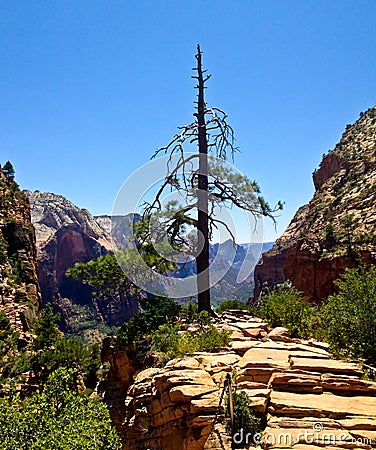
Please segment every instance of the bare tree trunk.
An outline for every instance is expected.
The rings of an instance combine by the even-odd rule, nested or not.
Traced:
[[[205,117],[204,83],[202,67],[200,46],[198,45],[198,52],[196,56],[197,60],[198,98],[197,108],[198,134],[199,156],[198,195],[198,245],[201,252],[196,256],[197,276],[198,300],[198,312],[205,310],[211,311],[210,304],[209,264],[209,237],[208,214],[208,198],[207,194],[208,188],[208,150],[207,135]]]

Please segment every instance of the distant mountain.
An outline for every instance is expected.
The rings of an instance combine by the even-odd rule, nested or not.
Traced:
[[[133,222],[140,220],[140,216],[136,214],[120,216],[111,216],[105,215],[93,217],[87,209],[81,209],[62,196],[37,191],[26,192],[30,200],[32,221],[36,232],[38,267],[38,276],[44,305],[49,302],[61,316],[61,326],[64,331],[73,333],[82,332],[86,326],[90,328],[100,325],[117,326],[127,320],[137,312],[137,300],[131,296],[107,300],[93,297],[91,287],[65,276],[66,270],[77,262],[87,262],[114,250],[120,246],[128,246],[128,239],[132,231]],[[210,258],[212,270],[219,270],[226,273],[212,289],[213,301],[228,298],[246,299],[253,292],[253,267],[260,257],[260,252],[270,247],[270,243],[262,244],[244,244],[235,246],[230,240],[223,243],[210,245]],[[196,265],[194,259],[170,274],[174,277],[183,277],[196,274]]]
[[[138,311],[137,299],[131,296],[123,296],[111,299],[93,298],[91,287],[65,276],[66,270],[76,263],[89,261],[116,249],[116,242],[103,225],[104,220],[97,220],[85,209],[80,209],[64,197],[52,193],[26,192],[30,200],[32,222],[36,233],[38,269],[38,278],[41,289],[43,304],[51,303],[55,311],[60,313],[61,317],[60,327],[64,332],[75,333],[85,332],[85,327],[89,329],[100,326],[117,326],[126,321]],[[127,217],[121,220],[127,224]]]
[[[215,271],[226,272],[219,282],[212,287],[212,298],[214,302],[229,298],[233,299],[244,300],[248,299],[253,291],[253,269],[263,253],[271,249],[274,242],[258,243],[247,243],[234,245],[232,241],[229,240],[222,243],[210,244],[210,263],[215,265],[211,265],[211,272]],[[123,216],[95,216],[97,223],[109,233],[111,233],[117,244],[126,247],[128,246],[128,238],[131,233],[132,222],[140,220],[140,215],[129,215]],[[181,264],[179,268],[169,274],[173,277],[184,278],[196,274],[196,264],[194,258],[191,261]]]
[[[126,214],[128,215],[115,216],[103,215],[94,217],[95,221],[109,234],[111,234],[113,239],[115,240],[118,245],[125,247],[129,246],[128,239],[132,232],[132,227],[134,223],[139,221],[141,217],[137,214]]]
[[[210,244],[209,252],[210,256],[211,272],[226,272],[219,282],[213,286],[211,290],[212,298],[214,302],[226,299],[232,299],[245,300],[253,293],[253,269],[260,258],[262,253],[272,247],[274,243],[266,243],[234,244],[232,240],[228,240],[222,243]],[[180,268],[174,271],[171,275],[177,277],[185,277],[196,274],[196,262],[193,260],[185,264],[182,264]]]

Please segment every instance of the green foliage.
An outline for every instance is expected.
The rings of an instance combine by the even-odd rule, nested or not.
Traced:
[[[238,300],[224,300],[217,309],[216,311],[220,314],[226,311],[231,310],[245,310],[250,308],[244,303]]]
[[[35,337],[33,343],[28,345],[22,352],[14,353],[8,358],[2,361],[1,368],[3,377],[14,377],[31,370],[40,381],[45,381],[52,372],[57,369],[62,367],[69,368],[77,368],[84,377],[85,383],[88,387],[95,387],[96,377],[96,373],[100,365],[100,350],[98,345],[88,346],[83,343],[74,337],[66,339],[59,330],[55,322],[59,319],[59,314],[54,314],[50,305],[46,305],[40,315],[35,321],[33,330]],[[10,330],[5,332],[0,332],[0,346],[2,353],[17,348],[18,340],[18,334]],[[1,336],[6,333],[7,340]],[[0,315],[0,322],[7,323],[2,320]]]
[[[8,331],[11,329],[9,320],[3,310],[0,310],[0,333],[1,333]],[[0,335],[1,337],[1,334]]]
[[[69,312],[69,326],[72,331],[72,335],[79,336],[84,339],[86,329],[87,330],[94,330],[99,328],[100,326],[96,320],[96,313],[94,309],[88,305],[83,305],[73,304]],[[103,329],[106,326],[101,325]],[[110,332],[111,328],[106,331]],[[104,333],[105,335],[109,333]]]
[[[288,328],[292,336],[308,337],[311,332],[311,325],[313,317],[315,314],[315,309],[303,298],[302,293],[294,288],[284,291],[271,293],[264,297],[260,306],[255,309],[255,314],[267,321],[272,327],[281,326]]]
[[[197,302],[193,302],[191,299],[189,302],[181,306],[180,312],[180,316],[181,318],[189,323],[195,322],[198,319],[199,315],[198,310],[198,306]]]
[[[221,332],[213,325],[208,328],[208,329],[201,331],[195,339],[197,342],[197,351],[215,351],[222,347],[228,346],[230,339],[230,333],[227,331],[223,331]]]
[[[51,305],[47,304],[44,308],[39,316],[35,319],[33,330],[36,335],[33,346],[35,350],[42,350],[47,348],[54,344],[61,335],[56,323],[60,318],[60,314],[54,314]]]
[[[68,368],[70,367],[77,368],[85,377],[85,384],[89,381],[95,379],[96,370],[100,367],[99,346],[88,347],[74,337],[70,338],[62,338],[56,341],[53,347],[45,349],[43,352],[39,352],[33,355],[30,359],[30,368],[33,372],[38,374],[42,379],[46,379],[49,374],[55,370],[62,367]],[[94,387],[91,382],[91,387]]]
[[[179,342],[181,338],[179,335],[180,327],[179,325],[165,324],[159,327],[152,335],[152,350],[161,352],[166,354],[172,358],[177,354],[179,354]]]
[[[8,258],[7,251],[7,247],[8,247],[6,242],[0,241],[0,265],[4,264],[6,263]]]
[[[189,324],[196,324],[200,326],[208,325],[211,323],[208,311],[204,311],[198,312],[198,306],[197,302],[190,301],[180,307],[179,317],[182,321]]]
[[[131,319],[120,327],[117,334],[120,345],[130,345],[135,344],[149,336],[151,332],[157,329],[161,325],[174,321],[179,313],[180,307],[173,300],[163,297],[154,296],[146,298],[140,299],[139,302],[143,309],[141,313]]]
[[[14,284],[20,285],[22,283],[23,279],[23,275],[25,271],[25,265],[24,261],[20,258],[19,254],[17,252],[7,258],[12,268],[12,272],[10,275],[10,277]]]
[[[77,263],[71,268],[67,270],[66,275],[80,281],[85,284],[88,284],[94,288],[96,295],[111,296],[117,296],[125,292],[131,291],[134,285],[132,285],[119,265],[116,256],[113,254],[108,254],[95,260],[93,260],[87,263]]]
[[[201,311],[199,314],[197,303],[190,301],[175,311],[175,320],[179,313],[179,322],[176,323],[171,319],[161,324],[152,331],[151,336],[151,349],[161,353],[170,359],[183,356],[186,354],[192,354],[197,351],[213,351],[217,349],[228,345],[230,340],[230,332],[219,332],[217,328],[210,322],[210,318],[207,311]],[[192,334],[184,330],[189,325],[196,329],[196,332]]]
[[[329,297],[327,304],[321,308],[319,318],[320,329],[316,332],[318,336],[330,343],[332,351],[339,356],[367,358],[371,363],[376,363],[376,266],[372,265],[368,267],[362,266],[352,269],[347,269],[341,279],[337,281],[338,293]]]
[[[13,166],[10,161],[7,161],[4,165],[2,169],[3,173],[7,176],[8,179],[13,180],[15,175],[15,171],[13,167]]]
[[[165,354],[170,359],[183,356],[186,354],[192,354],[197,351],[214,351],[229,344],[230,340],[230,333],[226,331],[221,332],[213,325],[204,325],[198,328],[197,333],[193,334],[186,332],[182,332],[180,324],[163,324],[152,335],[152,344],[151,349]]]
[[[0,373],[1,375],[1,370],[4,363],[6,361],[11,357],[12,357],[18,346],[18,342],[19,334],[13,331],[10,325],[9,319],[7,317],[4,311],[0,311],[0,355],[2,363],[0,365]]]
[[[240,391],[232,393],[234,416],[234,432],[236,433],[243,429],[243,436],[252,436],[262,431],[261,421],[255,414],[253,410],[251,397],[243,391]],[[230,436],[232,432],[231,425],[229,399],[227,396],[225,406],[226,428],[227,432]]]
[[[134,235],[136,248],[131,247],[126,249],[119,250],[116,254],[111,253],[98,258],[87,263],[77,263],[71,268],[67,270],[66,275],[91,286],[95,289],[95,295],[109,297],[115,297],[122,294],[139,293],[141,289],[131,281],[139,279],[143,283],[147,274],[145,270],[145,264],[162,273],[170,271],[178,267],[174,263],[162,256],[163,252],[160,248],[156,249],[155,243],[145,239],[145,230],[149,229],[148,226],[150,219],[147,215],[145,219],[134,224]]]
[[[0,400],[0,447],[4,450],[103,450],[121,450],[120,440],[111,424],[110,417],[105,405],[94,399],[78,394],[76,390],[75,373],[72,369],[65,369],[61,368],[51,374],[43,390],[25,399],[11,389]]]
[[[335,232],[335,230],[333,224],[333,220],[332,217],[328,224],[325,228],[325,238],[327,245],[328,250],[331,250],[335,246],[337,242],[337,238]]]
[[[283,326],[289,329],[292,336],[307,337],[311,335],[318,339],[327,341],[330,345],[332,353],[340,357],[364,358],[371,364],[376,364],[376,265],[371,265],[367,267],[363,265],[356,268],[346,269],[344,275],[336,283],[339,292],[329,297],[327,303],[317,307],[310,305],[303,299],[302,294],[293,288],[287,291],[271,293],[264,298],[261,305],[255,309],[255,313],[267,321],[272,326]]]

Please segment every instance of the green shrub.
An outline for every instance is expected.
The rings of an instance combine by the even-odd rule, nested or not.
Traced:
[[[0,310],[0,332],[7,332],[11,330],[10,323],[8,318],[3,310]]]
[[[3,360],[0,366],[3,377],[15,377],[27,371],[33,371],[40,381],[45,381],[51,373],[61,367],[70,368],[75,368],[80,371],[84,378],[85,384],[90,387],[95,387],[96,379],[96,373],[100,366],[100,349],[98,345],[87,346],[75,337],[65,338],[56,325],[56,321],[59,315],[53,313],[51,305],[47,305],[35,321],[33,331],[36,337],[33,342],[26,347],[23,352],[14,352],[10,357]],[[18,335],[10,329],[0,332],[0,347],[2,354],[7,350],[17,347]],[[0,324],[5,328],[9,327],[5,319],[0,314]]]
[[[120,440],[112,426],[108,411],[105,405],[94,399],[78,394],[76,389],[75,372],[71,369],[61,368],[51,374],[42,392],[38,392],[30,397],[23,399],[11,388],[0,400],[0,449],[5,450],[51,450],[85,449],[96,450],[121,450]]]
[[[99,351],[97,346],[88,347],[74,337],[67,339],[63,338],[56,341],[53,347],[44,350],[33,355],[30,359],[30,368],[43,379],[46,379],[50,373],[57,369],[62,367],[69,368],[76,368],[84,375],[85,381],[88,379],[92,380],[95,376],[96,370],[99,369],[100,363]]]
[[[16,353],[19,343],[19,333],[16,332],[11,328],[9,320],[6,315],[4,311],[0,311],[0,374],[0,378],[4,372],[4,368],[8,363],[8,361],[12,359]]]
[[[329,297],[327,304],[320,309],[319,320],[320,327],[315,335],[326,340],[330,343],[331,349],[336,355],[344,357],[359,357],[367,359],[371,363],[376,363],[376,266],[372,265],[368,267],[362,266],[352,269],[346,269],[341,279],[337,280],[338,293]]]
[[[243,436],[253,436],[257,433],[261,432],[262,428],[260,418],[257,418],[253,410],[251,397],[243,391],[239,391],[232,393],[234,417],[234,433],[240,433],[243,429]],[[232,434],[230,413],[229,400],[227,396],[225,404],[226,432],[230,435]],[[241,443],[238,447],[244,447]],[[250,439],[247,443],[251,443]],[[234,443],[235,449],[237,445]]]
[[[220,333],[214,325],[207,325],[200,328],[195,335],[187,332],[181,332],[180,325],[163,324],[152,335],[152,344],[151,349],[166,354],[169,359],[183,356],[186,354],[192,354],[197,351],[214,351],[221,347],[228,346],[230,339],[230,333],[226,331]]]
[[[152,296],[154,297],[142,299],[139,301],[143,309],[143,311],[131,319],[120,327],[117,332],[118,342],[120,346],[131,345],[135,346],[139,342],[147,337],[160,326],[174,321],[179,313],[180,307],[171,299],[162,297]]]
[[[272,327],[281,326],[286,327],[294,337],[308,337],[311,332],[311,323],[316,311],[314,307],[309,304],[303,297],[302,293],[294,288],[284,291],[271,293],[264,297],[260,306],[255,309],[255,314],[267,321]]]
[[[180,313],[180,317],[184,320],[189,323],[191,323],[195,322],[198,318],[199,313],[198,312],[198,306],[197,302],[194,302],[190,300],[189,302],[181,306]]]
[[[198,351],[214,351],[219,349],[219,348],[228,346],[230,339],[230,332],[226,331],[219,332],[215,326],[211,326],[208,330],[205,330],[198,334],[197,339],[196,337],[197,343]]]
[[[61,334],[56,324],[60,317],[59,313],[54,315],[51,304],[47,304],[43,309],[39,316],[35,320],[33,326],[33,332],[35,333],[36,337],[33,345],[35,350],[42,350],[49,347],[54,344],[61,335]]]
[[[0,241],[0,265],[1,265],[6,263],[8,259],[7,250],[8,247],[6,242],[4,242]]]
[[[152,345],[151,349],[154,351],[158,351],[167,354],[172,357],[179,353],[178,348],[179,340],[181,339],[179,335],[180,325],[163,324],[152,335]]]

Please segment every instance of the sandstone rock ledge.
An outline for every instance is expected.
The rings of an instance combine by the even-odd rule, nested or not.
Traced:
[[[128,391],[125,403],[125,419],[120,429],[125,449],[130,450],[155,449],[172,450],[231,449],[231,441],[225,433],[223,421],[223,408],[218,412],[218,404],[226,373],[235,371],[237,375],[237,389],[245,390],[252,398],[255,411],[265,416],[267,425],[260,443],[248,448],[288,448],[313,450],[317,448],[356,449],[370,449],[376,447],[376,383],[361,379],[362,372],[358,364],[334,360],[323,343],[293,339],[289,337],[287,330],[280,328],[270,330],[264,322],[246,312],[232,311],[223,314],[216,326],[232,331],[232,341],[229,348],[218,353],[196,353],[191,357],[170,361],[163,369],[153,368],[138,373]]]

